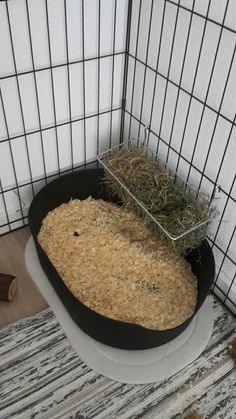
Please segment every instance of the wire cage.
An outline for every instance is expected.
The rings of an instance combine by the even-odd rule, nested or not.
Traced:
[[[236,179],[235,169],[236,147],[235,135],[236,115],[236,14],[234,0],[201,2],[197,0],[85,0],[1,0],[0,5],[0,235],[27,225],[28,207],[37,192],[47,183],[59,176],[96,160],[96,156],[130,138],[140,137],[141,130],[148,125],[148,141],[151,152],[167,163],[168,167],[202,193],[211,196],[216,188],[220,189],[220,195],[215,197],[218,215],[211,224],[207,235],[215,256],[217,272],[212,290],[232,312],[236,313],[236,237],[235,233]]]

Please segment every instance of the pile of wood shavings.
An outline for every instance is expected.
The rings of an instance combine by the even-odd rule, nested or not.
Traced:
[[[84,304],[102,315],[121,321],[138,324],[150,329],[161,330],[175,327],[184,322],[194,312],[197,300],[197,281],[188,262],[175,251],[171,251],[160,239],[151,239],[150,232],[133,212],[104,201],[90,198],[82,201],[72,199],[68,204],[63,204],[49,213],[43,221],[38,237],[39,242],[64,282],[73,294]]]

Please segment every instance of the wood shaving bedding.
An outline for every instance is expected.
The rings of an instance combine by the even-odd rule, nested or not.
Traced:
[[[82,303],[102,315],[121,321],[138,324],[150,329],[163,330],[175,327],[184,322],[194,312],[197,300],[197,281],[191,270],[190,264],[176,252],[165,246],[161,240],[151,239],[149,231],[135,214],[111,203],[90,198],[82,201],[73,200],[58,207],[49,213],[43,221],[38,237],[38,241],[68,288]]]

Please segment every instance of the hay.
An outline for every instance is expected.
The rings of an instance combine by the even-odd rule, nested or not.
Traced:
[[[44,220],[38,236],[39,242],[68,288],[81,302],[95,311],[107,317],[126,322],[138,324],[150,329],[161,330],[172,328],[182,323],[193,314],[197,300],[197,281],[191,270],[189,263],[174,250],[170,251],[161,239],[152,239],[149,231],[135,214],[131,211],[127,211],[113,204],[98,200],[89,199],[82,201],[74,200],[62,205],[49,213]]]
[[[149,157],[147,157],[145,150],[140,148],[128,148],[124,147],[105,158],[105,163],[110,170],[119,178],[163,227],[169,233],[173,236],[178,236],[185,232],[194,226],[209,219],[212,211],[200,196],[194,197],[189,193],[173,179],[165,168],[159,165]],[[104,182],[111,194],[118,195],[126,207],[133,209],[140,215],[151,230],[153,234],[162,234],[153,221],[147,216],[127,193],[111,175],[106,171],[105,173]],[[207,226],[205,225],[182,238],[175,241],[167,239],[171,245],[183,253],[199,246],[204,237],[206,236]]]

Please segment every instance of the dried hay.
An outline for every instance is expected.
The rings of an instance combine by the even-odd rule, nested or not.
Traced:
[[[105,163],[115,176],[119,178],[160,224],[173,236],[178,236],[185,232],[194,226],[209,219],[212,211],[199,195],[197,199],[182,187],[171,177],[166,169],[147,156],[146,149],[130,147],[131,148],[124,147],[105,158]],[[105,171],[104,182],[111,194],[118,195],[126,207],[135,210],[138,215],[142,216],[143,220],[151,230],[154,235],[158,235],[163,234],[154,223],[141,209],[113,177],[109,172]],[[184,252],[188,251],[199,246],[201,242],[206,236],[207,228],[206,224],[198,229],[176,241],[166,239],[172,247],[176,247],[179,251]]]

